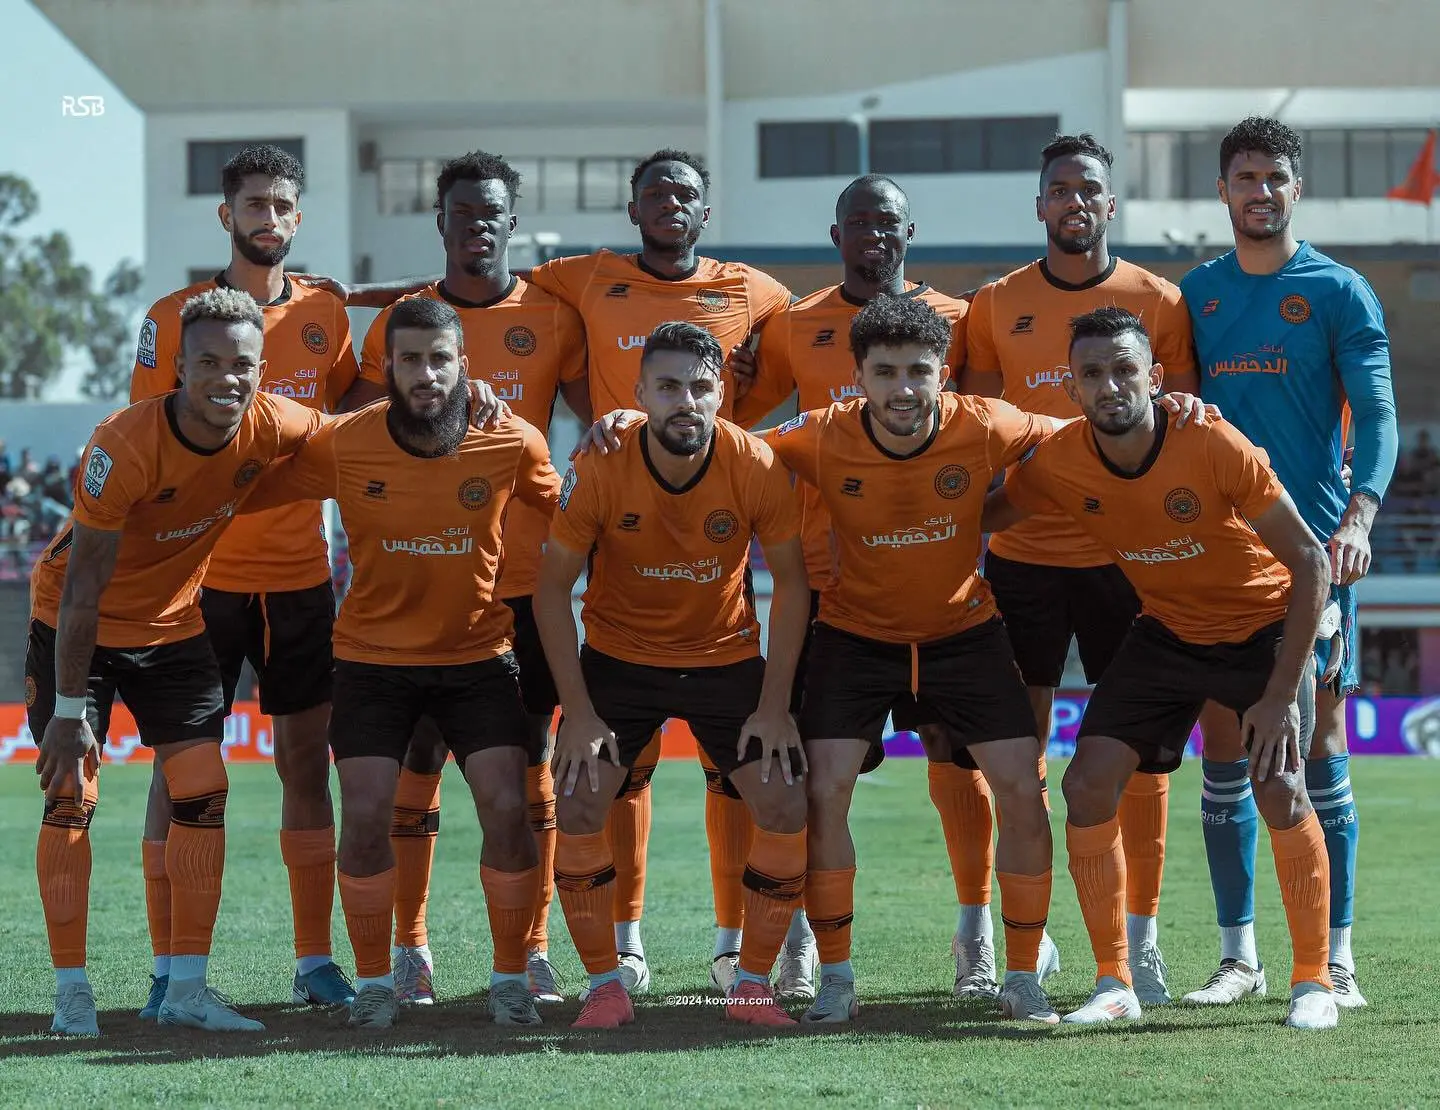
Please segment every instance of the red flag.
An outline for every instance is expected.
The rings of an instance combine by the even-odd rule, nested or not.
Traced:
[[[1388,198],[1430,206],[1433,201],[1434,194],[1440,187],[1440,171],[1436,167],[1436,131],[1431,129],[1416,159],[1409,169],[1404,182],[1386,193]]]

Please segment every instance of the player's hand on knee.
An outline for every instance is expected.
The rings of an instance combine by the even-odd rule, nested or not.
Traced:
[[[1188,423],[1202,425],[1220,420],[1224,417],[1217,405],[1205,403],[1200,397],[1191,394],[1171,392],[1161,395],[1158,399],[1159,403],[1169,412],[1178,416],[1177,425],[1182,427]]]
[[[610,761],[619,768],[618,747],[615,735],[599,718],[593,716],[578,718],[565,716],[558,732],[552,761],[554,781],[562,786],[565,797],[572,795],[582,767],[586,769],[591,792],[599,792],[599,763],[602,751],[608,753]]]
[[[471,406],[471,423],[473,427],[483,430],[494,430],[513,414],[506,402],[498,397],[488,382],[472,379],[467,382]]]
[[[1251,706],[1243,716],[1241,724],[1242,742],[1249,754],[1250,778],[1260,782],[1299,769],[1299,709],[1295,701],[1267,695]]]
[[[637,410],[617,409],[605,414],[597,419],[587,431],[583,433],[569,456],[572,460],[593,449],[602,455],[620,451],[621,445],[618,432],[645,418],[645,413]]]
[[[797,766],[801,777],[808,771],[808,762],[794,719],[785,708],[772,712],[761,708],[748,718],[741,730],[736,757],[743,760],[752,739],[758,740],[761,746],[760,765],[761,783],[768,783],[772,759],[778,763],[786,785],[794,785],[795,779],[792,768]]]
[[[87,759],[99,759],[99,747],[87,720],[53,717],[44,732],[36,762],[36,771],[40,776],[47,803],[53,803],[59,799],[67,783],[72,784],[74,804],[81,805],[84,799],[84,770]]]

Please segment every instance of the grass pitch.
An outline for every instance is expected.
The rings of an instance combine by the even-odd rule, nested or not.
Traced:
[[[1419,1106],[1440,1104],[1440,987],[1434,920],[1440,901],[1440,762],[1369,757],[1352,764],[1363,829],[1355,946],[1368,1009],[1343,1013],[1338,1032],[1304,1035],[1282,1029],[1290,964],[1283,916],[1267,845],[1260,846],[1258,931],[1272,996],[1225,1010],[1149,1009],[1144,1023],[1120,1029],[1027,1030],[950,997],[954,895],[937,818],[927,799],[923,760],[891,760],[857,790],[853,825],[859,853],[854,955],[863,1011],[852,1030],[772,1033],[727,1025],[716,1005],[678,1005],[675,996],[707,994],[712,918],[698,765],[671,760],[656,775],[645,933],[653,993],[637,1000],[637,1024],[612,1033],[572,1033],[576,1002],[544,1009],[545,1028],[521,1034],[496,1029],[484,1008],[490,949],[477,871],[479,832],[463,782],[449,769],[430,907],[430,927],[441,1006],[405,1015],[390,1035],[350,1034],[332,1016],[288,1004],[292,957],[288,890],[278,848],[279,787],[269,767],[231,766],[227,874],[210,980],[268,1026],[265,1034],[217,1036],[139,1023],[150,967],[138,842],[149,767],[106,767],[95,825],[89,961],[104,1036],[99,1041],[66,1041],[47,1034],[54,994],[32,861],[41,799],[29,769],[0,767],[0,886],[8,912],[0,920],[0,1104],[7,1106],[527,1106],[1057,1106]],[[1198,814],[1199,768],[1192,762],[1176,775],[1160,932],[1175,996],[1202,983],[1218,958]],[[1057,796],[1055,901],[1049,923],[1066,965],[1049,990],[1062,1012],[1082,1002],[1093,980],[1093,966],[1064,860],[1063,806]],[[551,953],[573,993],[584,980],[557,903],[551,918]],[[337,898],[334,932],[339,962],[353,968]]]

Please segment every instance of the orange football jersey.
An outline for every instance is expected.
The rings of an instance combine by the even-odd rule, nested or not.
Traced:
[[[784,463],[818,491],[831,520],[838,562],[836,575],[821,586],[819,619],[843,630],[885,642],[918,643],[949,637],[988,620],[997,611],[988,584],[977,571],[981,544],[980,517],[990,480],[1042,440],[1055,426],[1048,417],[1025,413],[1002,401],[944,392],[937,398],[938,421],[932,438],[920,451],[901,459],[875,441],[864,398],[805,412],[764,435]]]
[[[589,381],[593,412],[598,416],[618,408],[635,408],[635,389],[645,340],[656,325],[671,320],[684,320],[710,330],[726,355],[790,302],[790,292],[767,274],[743,264],[698,257],[696,270],[688,277],[668,279],[645,267],[637,255],[621,255],[604,250],[592,254],[552,260],[532,270],[531,281],[576,307],[583,319],[588,347]],[[728,369],[721,375],[727,389],[720,415],[728,419],[733,411],[735,385]]]
[[[1195,372],[1190,316],[1178,288],[1166,280],[1123,260],[1113,258],[1110,269],[1100,278],[1077,286],[1055,279],[1041,259],[977,290],[968,317],[968,365],[971,370],[1003,374],[1003,398],[1021,409],[1067,419],[1081,415],[1078,406],[1069,399],[1063,384],[1068,371],[1070,323],[1074,318],[1103,306],[1120,306],[1140,317],[1150,334],[1154,357],[1166,368],[1168,382]],[[1077,567],[1104,565],[1108,557],[1080,528],[1061,514],[1047,514],[993,537],[990,547],[1004,558],[1032,564]]]
[[[762,378],[737,407],[737,423],[747,426],[770,412],[797,390],[799,411],[819,409],[860,396],[855,380],[855,360],[849,345],[849,327],[865,302],[852,299],[839,285],[817,291],[793,304],[770,321],[762,332],[757,357]],[[807,568],[812,588],[817,590],[833,575],[835,554],[830,536],[830,522],[817,489],[805,483],[802,487],[802,530]],[[966,364],[966,315],[969,305],[922,284],[912,285],[903,296],[921,299],[953,323],[951,346],[945,363],[954,369]]]
[[[141,401],[110,416],[95,429],[76,480],[74,520],[90,529],[122,532],[115,570],[101,597],[97,643],[110,647],[144,647],[186,639],[205,631],[197,599],[207,560],[266,465],[295,451],[325,418],[321,414],[287,399],[258,394],[233,438],[217,451],[202,451],[183,440],[173,414],[173,394]],[[55,628],[74,534],[67,526],[49,545],[32,572],[32,617]]]
[[[460,317],[470,378],[486,381],[520,418],[548,435],[555,399],[561,383],[584,379],[586,372],[585,332],[578,313],[562,300],[517,277],[507,295],[484,305],[467,302],[444,292],[439,281],[410,296],[446,301]],[[497,597],[510,598],[534,594],[540,555],[549,530],[551,516],[521,501],[511,505],[505,524],[505,557]],[[392,307],[385,308],[375,319],[365,337],[359,376],[384,388],[385,329]]]
[[[1262,452],[1226,421],[1176,429],[1173,417],[1157,407],[1163,436],[1147,465],[1134,475],[1115,470],[1099,452],[1088,421],[1072,423],[1043,444],[1006,479],[1007,496],[1018,506],[1039,512],[1062,512],[1113,558],[1134,586],[1144,609],[1182,640],[1200,644],[1243,641],[1261,629],[1284,618],[1290,596],[1291,574],[1267,548],[1248,522],[1271,507],[1284,492]]]
[[[501,559],[501,532],[506,510],[516,498],[542,513],[552,509],[560,488],[543,435],[527,422],[513,417],[491,432],[470,428],[457,451],[434,459],[414,456],[396,443],[387,426],[388,401],[373,404],[327,423],[292,457],[266,474],[257,487],[254,504],[265,507],[300,499],[336,499],[349,541],[353,575],[334,627],[334,652],[337,659],[396,666],[462,664],[501,655],[512,646],[513,620],[509,607],[493,595]]]
[[[333,410],[359,374],[344,304],[328,291],[291,282],[287,276],[283,294],[273,303],[261,306],[265,321],[263,356],[266,364],[259,389],[319,411]],[[330,567],[320,504],[297,503],[263,515],[249,515],[233,524],[214,550],[204,584],[215,589],[245,593],[262,593],[306,589],[330,580]],[[180,336],[179,313],[188,299],[223,284],[223,274],[175,292],[155,303],[143,323],[131,385],[131,402],[162,394],[176,387],[174,367]]]
[[[710,454],[697,475],[683,488],[671,487],[651,465],[645,421],[621,430],[622,450],[602,456],[594,451],[578,457],[566,476],[550,539],[574,552],[593,552],[582,612],[586,641],[598,651],[635,663],[660,667],[718,666],[759,655],[760,632],[749,575],[748,554],[752,535],[765,545],[784,542],[799,534],[798,508],[789,475],[766,444],[723,419],[716,423]]]

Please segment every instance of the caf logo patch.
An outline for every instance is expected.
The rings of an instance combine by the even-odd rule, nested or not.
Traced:
[[[712,542],[721,543],[727,542],[738,533],[738,520],[734,513],[726,509],[718,509],[708,514],[704,524],[704,533]]]
[[[1290,294],[1281,301],[1279,307],[1280,314],[1285,321],[1294,325],[1303,324],[1311,317],[1311,306],[1305,297],[1299,294]]]
[[[37,698],[37,687],[34,679],[31,675],[26,675],[24,684],[25,704],[27,709],[33,707]]]
[[[534,353],[537,343],[535,333],[527,327],[517,325],[507,330],[504,335],[504,345],[511,354],[518,357],[528,357]]]
[[[492,496],[492,489],[488,480],[480,477],[472,477],[461,483],[458,492],[458,498],[461,506],[468,510],[477,510],[487,505]]]
[[[308,350],[315,354],[325,354],[328,349],[328,339],[324,330],[318,323],[308,323],[302,330],[301,337],[304,344]]]
[[[934,489],[939,496],[946,499],[955,499],[964,495],[970,486],[970,476],[965,468],[956,464],[948,464],[939,469],[934,480]]]
[[[264,468],[264,464],[260,459],[250,458],[245,461],[236,472],[234,478],[234,486],[238,489],[248,485],[253,479],[259,475]]]
[[[1165,500],[1165,511],[1170,518],[1179,523],[1191,523],[1199,517],[1201,510],[1200,502],[1196,494],[1188,488],[1178,487],[1168,493]]]
[[[703,311],[713,314],[722,314],[729,308],[730,302],[729,294],[722,290],[702,290],[696,293],[696,302]]]

